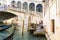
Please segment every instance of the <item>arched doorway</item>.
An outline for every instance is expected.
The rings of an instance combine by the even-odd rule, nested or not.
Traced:
[[[17,7],[20,8],[21,8],[21,2],[19,0],[17,3]]]
[[[29,3],[25,2],[23,4],[23,9],[27,10],[28,6],[28,4]]]
[[[36,7],[36,11],[38,12],[42,12],[43,11],[42,8],[42,4],[38,4]]]
[[[15,7],[15,3],[17,2],[13,1],[11,3],[12,7]]]
[[[34,3],[30,3],[29,8],[29,10],[34,11],[35,11],[35,4]]]

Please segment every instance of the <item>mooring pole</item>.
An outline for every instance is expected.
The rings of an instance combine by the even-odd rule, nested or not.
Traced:
[[[22,35],[23,37],[24,29],[24,19],[23,21],[22,31]]]

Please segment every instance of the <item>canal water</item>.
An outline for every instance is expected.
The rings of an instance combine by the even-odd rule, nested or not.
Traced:
[[[23,22],[18,24],[21,26],[17,26],[13,37],[13,40],[46,40],[46,37],[45,36],[41,36],[40,34],[40,36],[32,34],[31,34],[27,31],[28,29],[28,19],[27,21],[28,18],[23,19],[25,20],[24,23],[24,31],[22,36],[22,27],[21,27],[23,24]],[[21,22],[20,20],[19,22]]]
[[[22,36],[22,30],[20,29],[23,29],[19,26],[16,26],[16,28],[15,32],[13,36],[13,40],[46,40],[46,37],[44,36],[36,36],[34,35],[29,33],[28,31],[24,31]],[[0,32],[0,40],[4,40],[2,39],[8,37],[8,34],[9,36],[11,32],[12,34],[13,30],[14,27],[11,28],[6,30],[7,31]],[[26,30],[27,30],[27,26],[24,25]],[[19,16],[20,16],[20,15],[19,14]],[[9,17],[10,17],[10,16],[9,15]],[[20,21],[19,20],[19,22],[20,22]],[[28,23],[28,22],[27,21],[27,23]],[[20,24],[19,23],[19,25],[20,25]]]
[[[27,31],[24,31],[22,36],[22,32],[20,28],[21,27],[16,27],[16,30],[13,37],[13,40],[46,40],[46,37],[44,36],[39,36],[31,34]]]

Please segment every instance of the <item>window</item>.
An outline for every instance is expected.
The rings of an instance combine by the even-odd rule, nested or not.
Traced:
[[[29,10],[34,11],[35,11],[35,4],[34,3],[30,3],[29,8]]]
[[[28,8],[28,4],[29,3],[25,2],[23,4],[23,9],[27,10],[26,9]]]
[[[42,4],[38,4],[36,7],[36,11],[38,12],[42,12],[43,11],[42,8]]]
[[[55,30],[54,32],[55,27],[55,20],[53,18],[51,21],[51,29],[54,34]]]
[[[17,7],[20,8],[21,8],[21,2],[19,0],[17,3]]]
[[[12,1],[11,3],[12,7],[15,7],[15,1]]]

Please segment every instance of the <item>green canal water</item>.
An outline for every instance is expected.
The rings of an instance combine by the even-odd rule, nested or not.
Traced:
[[[0,40],[2,40],[6,38],[11,35],[14,31],[14,26],[12,26],[12,27],[8,29],[1,32],[0,33]]]
[[[30,32],[25,31],[23,34],[23,37],[22,34],[21,29],[20,31],[18,26],[13,37],[13,40],[46,40],[45,36],[36,36],[32,34],[28,33]]]
[[[13,36],[13,40],[46,40],[45,36],[36,36],[32,34],[31,35],[28,31],[24,31],[23,35],[22,37],[22,32],[20,27],[16,27],[16,28],[15,32]],[[14,29],[13,31],[14,27],[14,26],[2,32],[0,32],[0,40],[2,40],[12,34],[10,33],[13,33]]]

